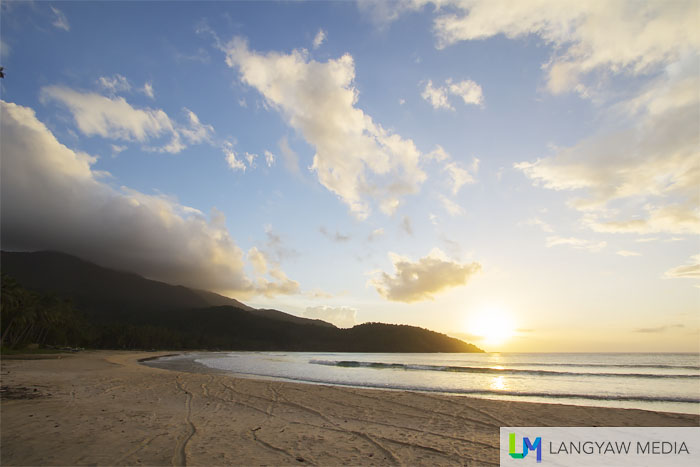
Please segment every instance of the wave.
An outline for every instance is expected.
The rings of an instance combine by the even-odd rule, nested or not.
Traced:
[[[700,370],[700,365],[680,365],[658,364],[607,364],[585,363],[542,363],[534,362],[530,363],[520,362],[509,362],[508,365],[511,366],[560,367],[575,367],[606,368],[635,368],[658,369],[694,370]]]
[[[317,360],[313,359],[308,362],[312,364],[331,366],[353,368],[394,369],[412,371],[432,371],[466,373],[506,375],[557,376],[613,377],[626,378],[641,378],[662,379],[671,378],[675,379],[700,378],[700,374],[668,374],[646,373],[627,373],[577,372],[523,369],[456,366],[410,364],[375,362],[366,362],[350,360],[339,361],[329,360]]]
[[[684,397],[670,397],[656,396],[634,395],[609,395],[587,394],[565,393],[551,393],[529,392],[482,390],[458,389],[445,391],[451,393],[467,395],[492,395],[522,397],[526,397],[562,399],[582,399],[602,401],[623,401],[656,402],[689,403],[695,404],[700,403],[700,398]],[[416,388],[416,390],[425,390],[421,389]]]
[[[540,399],[609,401],[634,402],[650,402],[700,404],[700,398],[676,396],[652,396],[632,394],[628,395],[615,395],[568,393],[554,393],[502,390],[449,388],[406,385],[395,384],[391,385],[368,382],[355,382],[333,381],[318,378],[293,376],[274,376],[252,373],[245,373],[257,377],[268,377],[296,382],[362,388],[407,391],[415,391],[429,393],[451,394],[467,396],[498,396],[508,398],[536,398]]]

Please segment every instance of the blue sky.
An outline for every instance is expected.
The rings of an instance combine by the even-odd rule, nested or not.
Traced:
[[[697,2],[539,2],[414,0],[393,2],[3,2],[1,23],[2,95],[2,244],[6,249],[59,249],[111,267],[133,271],[155,279],[218,291],[252,304],[325,319],[344,327],[370,320],[418,325],[461,337],[491,350],[699,350],[700,270],[699,40]]]

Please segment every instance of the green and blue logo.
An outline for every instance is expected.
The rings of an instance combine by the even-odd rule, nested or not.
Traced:
[[[528,438],[523,436],[523,444],[522,453],[518,453],[515,451],[516,437],[515,433],[509,433],[509,454],[512,458],[517,459],[521,459],[526,457],[530,451],[536,451],[536,459],[537,463],[541,463],[542,455],[542,446],[541,437],[536,437],[534,443]]]

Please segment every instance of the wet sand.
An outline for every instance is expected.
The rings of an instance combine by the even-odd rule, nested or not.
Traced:
[[[499,426],[700,426],[699,416],[634,410],[499,401],[420,393],[349,388],[238,378],[224,374],[183,372],[147,367],[137,360],[167,353],[93,351],[32,359],[2,358],[2,383],[0,464],[10,465],[499,465]]]

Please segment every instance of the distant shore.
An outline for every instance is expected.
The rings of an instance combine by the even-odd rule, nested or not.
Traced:
[[[158,369],[139,364],[137,360],[173,352],[148,353],[105,351],[89,351],[70,354],[2,358],[1,457],[2,465],[263,465],[336,465],[340,464],[415,465],[499,465],[499,426],[700,426],[700,416],[625,409],[599,408],[487,400],[467,397],[301,384],[250,379],[215,373],[201,374]]]

